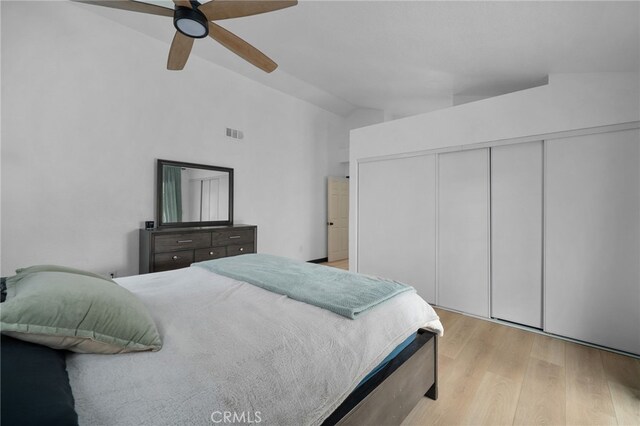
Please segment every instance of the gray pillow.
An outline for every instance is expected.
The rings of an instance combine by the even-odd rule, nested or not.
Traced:
[[[134,295],[111,280],[92,274],[60,267],[40,267],[21,269],[18,274],[7,279],[7,297],[0,311],[0,328],[3,334],[23,340],[48,346],[57,349],[63,349],[83,353],[118,353],[140,351],[156,351],[161,348],[162,342],[154,322],[145,306]]]

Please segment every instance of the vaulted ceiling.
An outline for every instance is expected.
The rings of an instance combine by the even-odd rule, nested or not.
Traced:
[[[635,1],[568,2],[402,1],[301,1],[298,6],[271,13],[218,22],[257,47],[280,65],[271,75],[256,69],[215,43],[195,43],[193,54],[285,92],[309,101],[344,116],[356,108],[382,109],[390,117],[407,116],[463,102],[520,90],[542,84],[549,73],[618,72],[637,72],[640,68],[640,3]],[[171,21],[167,18],[79,4],[77,5],[170,44],[174,31]],[[154,3],[172,7],[172,2],[155,1]]]

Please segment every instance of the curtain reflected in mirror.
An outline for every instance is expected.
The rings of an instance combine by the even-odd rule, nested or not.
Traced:
[[[169,223],[182,221],[182,195],[181,178],[182,168],[173,166],[165,166],[163,171],[162,194],[163,200],[162,221]]]
[[[233,169],[187,163],[171,162],[159,159],[159,201],[160,225],[183,226],[187,224],[214,224],[231,223],[232,219],[233,175]]]

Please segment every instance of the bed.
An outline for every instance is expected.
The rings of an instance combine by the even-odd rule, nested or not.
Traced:
[[[361,424],[398,424],[422,396],[437,397],[437,335],[443,331],[434,310],[413,291],[402,292],[353,319],[193,264],[183,269],[117,279],[117,283],[137,296],[149,310],[163,339],[162,351],[112,355],[68,353],[66,365],[80,424],[156,425],[165,424],[259,423],[281,425]]]

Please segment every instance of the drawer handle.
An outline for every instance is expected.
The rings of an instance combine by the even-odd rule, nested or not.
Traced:
[[[242,247],[238,249],[240,250],[238,251],[243,252],[244,250],[244,248]]]
[[[209,255],[214,255],[214,253],[215,252],[211,251],[210,250]]]
[[[238,235],[239,236],[229,236],[229,239],[237,239],[242,237]]]
[[[194,241],[192,240],[178,240],[177,242],[178,244],[185,243],[190,243]]]
[[[171,258],[174,260],[176,260],[180,258],[176,255],[175,255]]]

